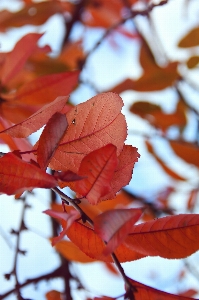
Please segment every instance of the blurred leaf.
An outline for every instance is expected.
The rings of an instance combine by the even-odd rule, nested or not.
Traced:
[[[163,162],[161,158],[159,158],[154,149],[151,143],[147,140],[145,142],[146,148],[147,146],[148,151],[155,159],[160,165],[162,168],[166,173],[167,174],[171,177],[176,180],[182,180],[182,181],[186,180],[185,178],[179,175],[172,170]]]
[[[2,11],[0,14],[0,31],[4,31],[10,28],[11,27],[20,27],[28,24],[35,25],[41,25],[47,21],[49,17],[50,17],[55,14],[58,13],[62,12],[62,8],[59,2],[57,1],[44,1],[36,3],[34,2],[26,4],[22,9],[16,12],[10,12],[6,10]]]
[[[187,62],[187,67],[190,69],[195,68],[199,63],[199,56],[192,56],[192,58],[191,56]]]
[[[47,292],[45,296],[46,296],[46,300],[62,300],[62,294],[59,292],[55,290],[50,290],[52,291]]]
[[[199,169],[199,147],[191,143],[183,141],[184,142],[180,142],[173,140],[169,142],[174,152],[182,159],[188,163],[197,166]]]
[[[170,114],[165,114],[161,107],[161,106],[147,102],[143,101],[139,101],[132,104],[133,105],[129,108],[131,112],[138,115],[142,118],[148,121],[151,125],[161,129],[162,131],[166,131],[170,126],[175,126],[184,127],[186,124],[186,107],[182,101],[179,101],[175,112]]]
[[[158,91],[169,87],[174,85],[174,83],[178,80],[179,76],[179,75],[177,71],[178,62],[174,62],[169,64],[164,68],[158,67],[151,69],[146,70],[142,76],[137,80],[129,79],[129,78],[120,83],[110,90],[111,91],[119,94],[127,90],[133,90],[141,92],[154,91]]]
[[[186,48],[198,46],[199,44],[199,27],[196,27],[194,28],[190,31],[179,41],[178,46],[178,47],[182,48]]]

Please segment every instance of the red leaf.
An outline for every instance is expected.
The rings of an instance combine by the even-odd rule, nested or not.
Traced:
[[[54,114],[57,112],[62,110],[62,109],[65,105],[68,99],[68,97],[59,97],[56,99],[51,103],[44,106],[38,111],[34,114],[24,121],[9,128],[8,129],[1,132],[0,133],[6,133],[12,136],[13,137],[21,138],[26,137],[28,136],[42,127],[52,116]]]
[[[78,77],[79,75],[79,71],[74,71],[72,72],[65,72],[56,74],[52,74],[39,77],[32,81],[26,83],[22,86],[13,94],[1,94],[2,98],[9,101],[13,101],[19,105],[24,104],[33,106],[33,104],[39,106],[52,102],[56,97],[60,96],[68,95],[74,88],[77,84]]]
[[[103,240],[107,242],[107,246],[103,252],[104,255],[108,255],[112,253],[125,239],[131,230],[133,225],[137,222],[140,217],[141,217],[142,213],[141,209],[116,209],[114,210],[110,210],[103,213],[97,216],[94,221],[94,229],[95,231],[102,239]]]
[[[82,251],[91,258],[104,261],[107,262],[113,262],[111,256],[106,256],[102,255],[103,249],[104,251],[105,246],[103,242],[99,236],[95,233],[93,229],[89,228],[86,226],[75,221],[67,231],[67,235],[70,240]],[[145,256],[135,251],[130,249],[123,244],[122,244],[116,249],[115,253],[120,262],[124,262],[136,260],[141,258]]]
[[[63,212],[57,212],[49,209],[49,210],[44,211],[42,212],[54,218],[57,218],[63,220],[67,222],[64,226],[62,231],[60,233],[58,237],[54,237],[52,240],[52,246],[53,246],[59,242],[65,235],[67,231],[72,224],[76,219],[80,218],[80,215],[78,211],[76,210],[70,210],[70,212],[69,213]]]
[[[37,42],[39,39],[43,34],[33,33],[29,33],[20,39],[17,43],[14,48],[11,52],[7,54],[3,67],[1,79],[3,85],[5,84],[16,75],[23,66],[28,58],[35,50],[37,46]]]
[[[116,197],[116,193],[121,190],[121,188],[127,185],[130,181],[132,177],[132,171],[134,167],[135,162],[137,162],[139,157],[140,157],[139,153],[137,152],[137,148],[133,147],[129,145],[124,145],[123,149],[119,157],[118,156],[119,162],[118,166],[115,171],[113,178],[111,182],[111,192],[103,198],[103,200],[112,199]]]
[[[155,289],[143,284],[129,278],[130,283],[137,289],[137,292],[134,293],[135,300],[193,300],[192,298],[179,296],[180,295],[175,295],[168,293]]]
[[[60,172],[55,171],[53,175],[57,180],[68,182],[72,182],[74,181],[81,180],[85,177],[82,177],[75,173],[69,170],[68,171]]]
[[[176,258],[184,258],[199,250],[199,241],[198,237],[199,231],[199,215],[195,214],[180,214],[182,215],[169,216],[154,220],[150,221],[137,225],[133,225],[131,232],[125,241],[125,245],[129,247],[133,250],[141,253],[144,255],[155,256],[159,256],[172,259]]]
[[[117,147],[117,155],[119,155],[122,150],[127,133],[125,117],[120,112],[123,105],[122,99],[117,94],[111,93],[102,93],[85,102],[78,105],[70,110],[66,115],[69,124],[66,135],[63,137],[62,141],[50,163],[50,168],[57,170],[70,170],[76,173],[78,172],[82,159],[89,153],[111,143]]]
[[[43,131],[40,137],[38,146],[37,151],[37,161],[42,169],[46,169],[46,166],[47,168],[49,162],[57,148],[67,128],[68,124],[66,118],[66,116],[58,112],[57,112],[50,118]]]
[[[81,163],[80,168],[78,174],[81,176],[86,176],[86,178],[80,181],[76,182],[75,187],[75,191],[78,192],[81,196],[86,197],[89,202],[94,205],[100,202],[100,198],[104,196],[110,192],[111,186],[110,184],[113,177],[114,172],[117,166],[118,160],[117,162],[116,149],[115,145],[109,144],[108,145],[92,152],[85,156]]]
[[[12,153],[8,153],[3,156],[0,160],[0,193],[4,193],[10,195],[23,192],[28,189],[32,189],[37,187],[40,188],[51,188],[56,186],[57,182],[54,177],[46,173],[42,170],[35,166],[23,161],[18,157]]]

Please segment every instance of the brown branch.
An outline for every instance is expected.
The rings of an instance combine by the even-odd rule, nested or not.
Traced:
[[[58,194],[59,194],[63,202],[64,201],[69,202],[80,214],[82,217],[82,221],[84,222],[88,222],[94,229],[94,224],[92,220],[89,217],[79,206],[75,201],[77,199],[72,199],[65,194],[57,188],[53,188],[52,190]],[[135,300],[134,296],[134,292],[136,292],[137,291],[135,287],[133,287],[125,273],[115,253],[112,253],[111,255],[113,260],[119,271],[127,287],[127,291],[126,296],[128,296],[130,300]],[[108,242],[104,241],[105,244],[108,244],[106,243]]]

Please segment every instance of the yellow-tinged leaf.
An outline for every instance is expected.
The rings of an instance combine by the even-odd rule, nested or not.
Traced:
[[[186,48],[198,46],[199,44],[199,27],[196,27],[194,28],[190,31],[179,41],[178,46],[178,47],[182,48]]]
[[[190,69],[195,68],[199,63],[199,56],[192,56],[192,58],[191,56],[187,62],[187,67]]]

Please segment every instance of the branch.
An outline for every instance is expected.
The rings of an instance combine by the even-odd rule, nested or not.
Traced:
[[[70,203],[80,214],[82,217],[82,221],[85,222],[87,221],[94,229],[94,224],[92,220],[89,217],[79,206],[79,205],[74,201],[78,199],[72,199],[57,188],[52,188],[53,191],[60,195],[62,201],[66,202],[66,204]],[[113,260],[119,271],[124,280],[125,283],[127,287],[127,291],[126,296],[128,296],[130,300],[135,300],[134,295],[133,293],[137,291],[135,287],[133,287],[125,273],[115,253],[112,253],[111,255]],[[105,241],[103,242],[106,244],[107,244]]]
[[[23,283],[18,285],[18,289],[20,289],[30,284],[37,283],[43,280],[47,280],[59,277],[64,277],[65,270],[66,266],[66,264],[62,264],[61,266],[56,269],[52,272],[50,272],[40,276],[28,279]],[[16,292],[16,286],[15,288],[5,293],[0,295],[0,298],[1,300],[5,298],[11,294]]]

